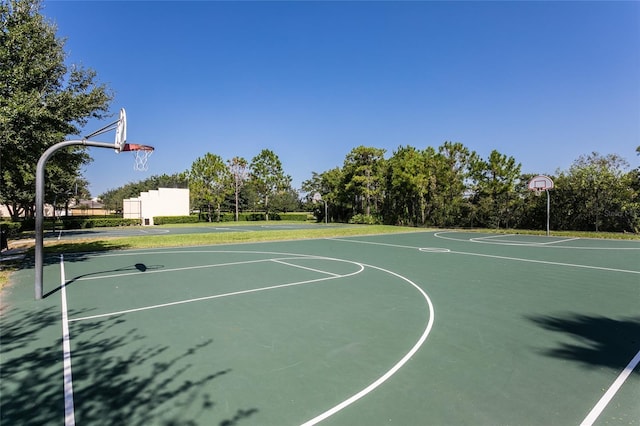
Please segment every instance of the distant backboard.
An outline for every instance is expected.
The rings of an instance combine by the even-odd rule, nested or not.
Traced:
[[[552,189],[554,186],[553,181],[549,177],[542,175],[538,175],[530,180],[528,184],[528,189],[534,191],[544,191]]]

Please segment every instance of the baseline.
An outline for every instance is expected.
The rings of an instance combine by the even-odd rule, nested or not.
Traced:
[[[75,426],[75,415],[73,393],[73,386],[71,358],[69,323],[65,280],[64,256],[60,254],[60,261],[61,289],[62,330],[63,362],[63,394],[65,418],[65,426]]]

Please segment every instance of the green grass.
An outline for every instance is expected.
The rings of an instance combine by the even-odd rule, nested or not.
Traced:
[[[252,231],[200,233],[196,234],[160,235],[106,238],[103,236],[98,239],[78,239],[46,243],[45,249],[46,253],[86,252],[125,249],[155,248],[162,247],[177,247],[207,245],[275,241],[339,237],[425,231],[425,229],[382,225],[362,226],[348,225],[350,226],[334,226],[322,228],[284,230]],[[210,224],[215,227],[221,224]],[[251,222],[252,227],[257,223]],[[283,224],[279,220],[276,224]],[[175,227],[184,227],[182,224]],[[271,224],[274,222],[262,222]]]

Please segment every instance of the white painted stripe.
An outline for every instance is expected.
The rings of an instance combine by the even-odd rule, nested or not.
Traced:
[[[283,260],[272,259],[273,262],[278,263],[289,266],[302,269],[320,273],[323,274],[330,275],[336,277],[341,277],[339,276],[341,275],[330,272],[307,267],[286,262],[282,261]]]
[[[417,247],[411,246],[400,245],[385,243],[376,242],[364,241],[348,239],[336,238],[324,238],[327,240],[346,242],[365,244],[376,245],[392,247],[401,248],[414,249],[418,249]]]
[[[524,262],[545,264],[578,268],[590,269],[634,274],[640,274],[640,271],[626,270],[613,268],[601,267],[587,265],[573,264],[557,262],[546,261],[531,259],[517,258],[485,254],[464,252],[452,251],[450,253],[473,256],[485,257]]]
[[[407,278],[388,270],[367,264],[362,265],[385,272],[397,277],[407,282],[419,291],[427,303],[429,312],[429,319],[425,329],[419,339],[409,351],[389,370],[379,378],[369,385],[349,398],[340,403],[310,420],[302,424],[302,426],[312,426],[324,420],[364,397],[388,380],[392,376],[411,359],[424,343],[431,331],[435,318],[435,314],[433,305],[429,297],[424,290]]]
[[[583,426],[591,426],[600,415],[636,367],[640,362],[640,350],[621,373],[607,391],[590,412],[580,425]]]
[[[333,276],[310,280],[309,280],[258,288],[239,291],[215,295],[189,299],[137,308],[90,316],[71,319],[68,322],[73,322],[124,314],[166,307],[183,304],[232,296],[259,292],[276,289],[296,286],[330,280],[338,278],[343,278],[355,275],[363,271],[365,267],[356,262],[352,262],[360,265],[360,270],[344,275]]]
[[[71,361],[70,338],[66,291],[65,283],[66,283],[64,264],[64,258],[61,254],[60,257],[61,289],[62,314],[63,344],[63,370],[65,421],[65,426],[74,426],[75,422],[73,393],[73,387]]]
[[[258,259],[260,260],[242,261],[217,264],[202,265],[187,267],[152,270],[147,270],[143,273],[147,274],[162,273],[181,271],[210,268],[228,266],[232,266],[255,263],[266,262],[272,261],[271,259]],[[139,270],[135,272],[131,272],[96,276],[92,277],[81,277],[75,280],[76,281],[97,280],[124,276],[137,275],[141,273]]]
[[[437,232],[432,235],[437,238],[460,242],[471,242],[495,245],[537,247],[548,247],[556,249],[587,250],[623,250],[621,251],[630,250],[640,250],[640,247],[597,247],[575,246],[556,246],[543,243],[524,243],[520,242],[516,243],[510,243],[502,241],[483,241],[477,238],[455,238],[446,236],[443,234],[461,234],[461,232],[447,231],[442,232]],[[617,243],[624,243],[637,244],[638,240],[611,240]],[[601,239],[587,238],[578,237],[580,238],[573,238],[573,240],[580,240],[605,241]]]
[[[481,237],[473,238],[470,240],[479,240],[488,239],[499,238],[515,236],[517,234],[496,234],[498,235],[493,235]]]
[[[581,238],[568,238],[566,239],[558,240],[547,242],[539,243],[537,244],[544,245],[549,245],[566,242],[571,241],[578,240]]]

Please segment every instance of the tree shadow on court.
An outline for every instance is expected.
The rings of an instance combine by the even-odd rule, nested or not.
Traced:
[[[43,262],[43,266],[59,264],[61,254],[65,255],[65,261],[74,262],[82,262],[88,260],[97,253],[115,250],[122,250],[131,248],[130,244],[125,244],[104,240],[96,241],[68,243],[67,242],[54,245],[48,245],[44,247]],[[32,245],[23,249],[25,252],[24,259],[17,265],[19,269],[30,269],[35,267],[35,250]]]
[[[544,316],[540,317],[528,317],[531,321],[548,330],[565,333],[577,339],[580,343],[562,343],[559,347],[544,351],[545,355],[579,362],[588,367],[596,367],[603,366],[618,370],[624,369],[640,349],[640,317],[617,319],[599,316],[591,316],[574,314],[561,317]],[[636,368],[635,373],[639,373]]]
[[[132,245],[114,240],[102,239],[104,240],[79,241],[73,242],[67,241],[63,241],[55,243],[49,243],[44,246],[43,252],[44,258],[43,257],[44,264],[54,264],[58,262],[60,254],[71,255],[74,261],[82,261],[87,259],[89,255],[105,251],[130,249]],[[27,251],[27,257],[24,264],[25,267],[33,267],[35,263],[34,246],[31,244],[23,248]]]
[[[71,325],[73,386],[75,409],[75,419],[78,424],[103,425],[210,425],[213,417],[220,425],[234,426],[258,412],[256,408],[240,409],[230,418],[224,419],[219,406],[207,389],[211,382],[233,373],[229,368],[215,369],[199,366],[195,359],[214,342],[210,340],[201,341],[182,351],[177,351],[169,345],[148,343],[140,330],[128,328],[124,320],[118,316],[98,321],[84,321]],[[61,328],[60,312],[54,306],[36,310],[4,307],[0,321],[0,393],[0,424],[29,426],[63,423],[64,412]],[[73,316],[86,316],[91,312],[77,310],[69,314]]]

